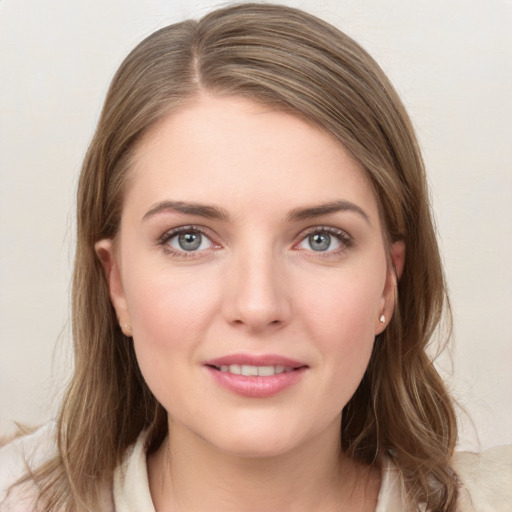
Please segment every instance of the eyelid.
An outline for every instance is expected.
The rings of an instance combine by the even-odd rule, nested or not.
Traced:
[[[157,245],[162,246],[166,252],[174,256],[185,258],[198,257],[207,252],[221,248],[221,244],[215,240],[216,236],[214,236],[210,230],[200,225],[184,225],[172,228],[164,232],[157,240]],[[175,237],[183,233],[189,233],[192,232],[196,232],[207,238],[211,242],[212,247],[205,249],[194,251],[179,250],[171,247],[168,242]]]
[[[322,251],[318,251],[303,249],[297,249],[306,252],[314,253],[316,257],[326,257],[338,254],[345,251],[354,244],[353,237],[344,230],[333,226],[319,225],[305,229],[298,235],[297,240],[294,244],[294,249],[307,238],[312,235],[325,233],[335,237],[342,245],[337,249]]]
[[[204,256],[205,254],[222,248],[222,244],[217,241],[219,237],[208,228],[200,225],[190,224],[175,227],[167,230],[157,239],[157,245],[162,246],[166,252],[174,256],[182,258],[191,258]],[[317,225],[305,229],[297,236],[292,248],[301,252],[305,252],[321,258],[325,258],[338,255],[346,251],[354,244],[353,237],[344,230],[333,226]],[[173,238],[183,233],[189,232],[197,232],[204,236],[211,242],[212,246],[208,248],[194,251],[186,251],[173,248],[167,243]],[[298,248],[298,245],[304,241],[310,235],[324,233],[333,236],[340,242],[341,246],[337,248],[323,251],[317,251]]]

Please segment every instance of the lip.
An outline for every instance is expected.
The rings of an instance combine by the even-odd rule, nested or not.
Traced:
[[[204,366],[217,384],[235,394],[246,397],[257,398],[265,398],[277,395],[301,381],[309,366],[299,361],[277,355],[261,355],[233,354],[205,361]],[[293,370],[268,376],[249,376],[220,371],[220,367],[231,365],[270,366],[284,366]]]
[[[219,367],[226,364],[228,366],[233,364],[259,366],[275,366],[279,365],[294,368],[308,367],[305,363],[278,355],[270,354],[261,355],[241,354],[233,354],[205,361],[205,366],[214,366]]]

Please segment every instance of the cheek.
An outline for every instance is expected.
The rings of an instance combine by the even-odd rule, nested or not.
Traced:
[[[208,322],[214,311],[214,306],[216,302],[215,293],[211,292],[203,283],[199,286],[191,279],[164,279],[144,282],[133,295],[128,296],[128,304],[134,332],[144,337],[152,344],[174,345],[188,337],[187,344],[190,347],[190,341]]]
[[[321,336],[324,335],[328,338],[337,337],[343,338],[347,337],[355,341],[367,339],[373,339],[375,321],[382,306],[385,280],[385,270],[381,272],[355,272],[351,271],[343,272],[325,279],[312,282],[302,290],[302,307],[303,313]]]
[[[346,403],[359,384],[368,364],[372,352],[375,336],[374,331],[375,319],[381,306],[384,279],[380,273],[369,275],[362,272],[348,275],[339,275],[339,279],[331,280],[310,288],[310,292],[302,307],[303,325],[308,332],[309,337],[314,340],[322,358],[322,362],[329,370],[325,375],[341,396],[339,398],[342,404]]]
[[[136,276],[132,273],[125,287],[128,307],[134,335],[134,345],[141,370],[146,380],[155,393],[163,385],[169,386],[169,379],[179,378],[185,367],[184,362],[193,362],[196,347],[200,345],[215,313],[216,295],[210,280],[204,280],[198,283],[196,278],[188,273],[171,273],[164,268],[158,270],[153,267],[149,272]]]

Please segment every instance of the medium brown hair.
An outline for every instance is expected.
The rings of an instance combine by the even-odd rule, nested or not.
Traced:
[[[371,465],[383,456],[390,457],[400,470],[410,502],[432,511],[454,511],[457,495],[456,477],[449,464],[456,440],[456,424],[452,403],[426,349],[447,304],[443,274],[429,204],[424,167],[411,123],[395,90],[374,60],[353,40],[329,24],[299,10],[271,4],[242,4],[214,11],[197,22],[188,21],[163,28],[140,43],[124,61],[112,81],[96,131],[84,161],[78,189],[76,254],[73,284],[73,325],[75,369],[58,421],[59,456],[35,472],[47,511],[62,507],[69,511],[95,508],[101,483],[108,483],[124,452],[143,430],[149,430],[149,450],[155,450],[167,434],[166,412],[149,390],[140,373],[131,341],[121,333],[94,245],[99,239],[116,237],[130,163],[141,137],[158,121],[201,93],[242,96],[303,118],[336,137],[365,170],[378,199],[387,244],[403,239],[407,253],[405,267],[398,288],[395,312],[386,330],[377,337],[370,363],[359,388],[344,409],[341,435],[344,449],[350,456]]]

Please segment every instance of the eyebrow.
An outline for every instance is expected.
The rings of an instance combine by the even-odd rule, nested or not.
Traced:
[[[351,202],[343,200],[334,201],[319,205],[303,208],[298,208],[293,210],[288,214],[287,219],[289,221],[297,221],[310,219],[334,213],[346,211],[356,213],[366,221],[370,226],[371,224],[368,214],[359,206]]]
[[[230,219],[228,211],[216,206],[190,202],[166,200],[155,204],[143,217],[143,221],[162,212],[176,212],[184,214],[193,215],[211,219],[226,221]],[[334,213],[347,211],[356,213],[361,217],[371,226],[368,214],[362,208],[352,202],[341,200],[307,207],[294,209],[289,212],[286,218],[288,222],[298,221],[310,219]]]
[[[193,215],[213,219],[225,221],[229,219],[229,213],[224,209],[219,207],[190,202],[176,201],[167,200],[156,204],[144,215],[142,220],[144,221],[153,216],[163,212],[176,212],[184,214]]]

